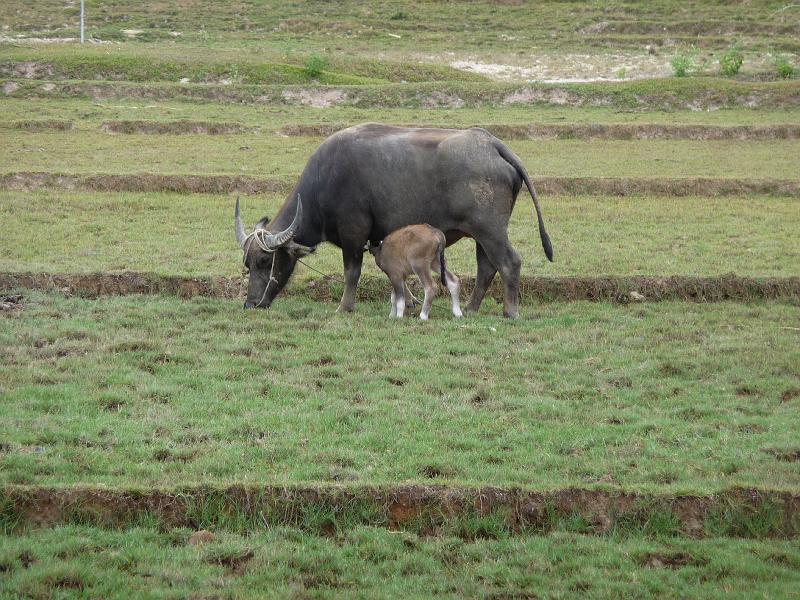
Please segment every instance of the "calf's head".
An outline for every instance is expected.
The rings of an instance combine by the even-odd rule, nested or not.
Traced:
[[[239,198],[237,197],[235,209],[235,229],[237,241],[244,253],[243,263],[249,272],[248,290],[244,308],[268,308],[287,282],[299,258],[313,252],[314,248],[298,244],[293,239],[299,228],[302,221],[302,203],[298,194],[296,211],[292,223],[285,229],[272,233],[268,227],[268,219],[262,219],[250,234],[245,233],[240,214]]]

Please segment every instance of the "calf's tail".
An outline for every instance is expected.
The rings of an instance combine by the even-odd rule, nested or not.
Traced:
[[[498,139],[494,137],[493,145],[503,159],[511,165],[519,174],[522,178],[532,197],[538,220],[538,226],[544,252],[549,261],[553,262],[553,251],[551,242],[545,228],[537,194],[524,166],[518,157]]]

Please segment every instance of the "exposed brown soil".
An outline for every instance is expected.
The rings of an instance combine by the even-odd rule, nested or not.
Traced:
[[[198,134],[219,135],[241,133],[257,129],[248,127],[239,123],[225,122],[187,121],[175,121],[163,122],[143,120],[113,120],[103,122],[99,128],[106,133],[137,134],[170,134],[175,135]]]
[[[60,120],[23,120],[10,122],[0,125],[0,126],[12,129],[21,129],[33,132],[52,130],[57,130],[62,131],[74,129],[74,124],[72,121]]]
[[[468,516],[482,517],[492,514],[502,515],[509,531],[537,530],[546,531],[555,526],[554,519],[580,515],[595,533],[605,533],[615,526],[659,513],[672,513],[679,523],[683,534],[694,537],[704,537],[706,516],[723,508],[753,513],[766,503],[779,514],[779,523],[768,533],[768,537],[791,538],[799,534],[797,516],[800,505],[800,494],[749,489],[735,489],[709,496],[663,496],[602,490],[575,489],[541,492],[495,488],[461,488],[442,486],[403,485],[391,487],[248,487],[236,486],[220,489],[201,487],[171,491],[113,490],[106,488],[8,487],[0,492],[0,496],[22,522],[40,526],[51,526],[78,521],[106,527],[126,526],[146,513],[158,517],[165,527],[197,527],[197,509],[210,503],[223,514],[229,511],[253,516],[254,527],[265,525],[257,516],[269,515],[273,525],[301,526],[303,513],[312,507],[323,508],[339,515],[358,513],[358,507],[371,506],[369,521],[393,529],[414,527],[429,535],[436,535],[450,522]]]
[[[167,175],[148,173],[118,175],[104,174],[77,175],[40,172],[17,172],[0,175],[0,189],[21,190],[28,191],[40,189],[77,190],[108,192],[130,191],[138,192],[208,193],[213,194],[234,193],[289,193],[293,185],[287,181],[244,176],[214,175]],[[540,177],[533,182],[540,193],[551,195],[593,195],[614,196],[647,195],[679,197],[686,196],[740,196],[757,194],[800,197],[800,180],[709,178],[690,177],[682,178],[574,177]]]
[[[210,278],[168,277],[144,273],[127,272],[119,274],[54,275],[38,273],[8,273],[0,274],[0,290],[29,289],[58,292],[86,297],[114,296],[136,294],[166,294],[184,298],[203,296],[234,298],[239,296],[241,283],[238,279],[220,277]]]
[[[676,124],[531,124],[527,125],[509,124],[491,124],[482,126],[500,139],[595,139],[618,140],[651,139],[726,140],[732,139],[749,140],[800,139],[800,124],[785,124],[762,126],[719,126]],[[330,124],[295,124],[283,126],[279,131],[284,136],[326,137],[352,124],[332,123]],[[424,125],[410,124],[409,127],[438,127],[439,125]]]
[[[683,300],[702,302],[715,301],[800,300],[800,277],[770,278],[752,278],[726,275],[715,277],[673,276],[667,277],[622,276],[618,277],[521,277],[520,298],[522,303],[537,303],[551,301],[601,301],[623,303]],[[247,283],[239,277],[213,277],[199,278],[155,275],[149,273],[127,272],[115,274],[58,274],[12,272],[0,274],[0,290],[34,289],[92,298],[97,297],[136,294],[166,294],[184,298],[199,296],[226,298],[241,298]],[[341,282],[330,276],[290,286],[283,294],[308,296],[323,301],[337,300],[341,292]],[[385,300],[389,282],[379,277],[364,277],[359,285],[358,294],[360,300]],[[501,302],[503,291],[499,281],[495,281],[489,291],[489,296]],[[462,278],[462,288],[467,295],[474,286],[474,278],[466,276]]]
[[[790,449],[766,449],[763,451],[775,457],[778,460],[788,462],[800,462],[800,447],[796,448]]]

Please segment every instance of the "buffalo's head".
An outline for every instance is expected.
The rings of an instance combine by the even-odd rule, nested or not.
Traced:
[[[262,219],[250,234],[246,234],[241,220],[238,196],[235,208],[235,228],[237,240],[244,253],[243,264],[249,271],[249,281],[245,308],[268,308],[287,282],[299,258],[313,252],[314,248],[295,243],[294,238],[302,221],[302,204],[298,193],[294,219],[287,228],[276,232],[269,231],[267,219]]]

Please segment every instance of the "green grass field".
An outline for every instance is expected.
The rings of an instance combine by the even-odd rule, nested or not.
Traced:
[[[203,140],[203,153],[196,152],[198,142],[190,136],[160,136],[157,143],[149,136],[113,136],[97,132],[32,132],[5,130],[0,133],[0,141],[6,147],[0,162],[0,172],[27,171],[46,171],[60,173],[131,173],[148,172],[170,174],[239,174],[275,178],[294,183],[310,155],[321,142],[322,138],[286,137],[275,135],[214,135]],[[522,159],[533,176],[627,177],[698,177],[763,178],[794,179],[798,174],[796,157],[800,152],[800,140],[734,141],[637,140],[633,141],[581,140],[508,141],[509,147]]]
[[[119,487],[232,482],[318,483],[342,481],[383,484],[427,479],[454,484],[515,486],[542,489],[609,483],[629,490],[710,493],[734,486],[795,490],[800,480],[796,464],[775,457],[798,451],[797,397],[797,308],[780,304],[755,305],[662,303],[627,308],[600,304],[548,304],[531,311],[517,324],[492,316],[457,321],[440,309],[431,323],[385,321],[389,303],[364,303],[353,317],[333,314],[334,305],[296,299],[278,302],[270,312],[243,312],[238,302],[136,297],[90,301],[33,294],[17,318],[6,319],[2,338],[4,413],[0,434],[6,448],[1,484],[101,484]],[[489,300],[486,313],[497,315],[500,308]]]
[[[523,258],[523,274],[550,276],[687,275],[800,276],[800,242],[793,232],[796,226],[797,200],[793,198],[676,198],[542,197],[545,220],[555,248],[556,262],[548,263],[542,251],[530,198],[520,194],[510,227],[510,239]],[[23,270],[56,273],[83,273],[127,270],[153,272],[163,275],[235,275],[241,272],[241,260],[231,223],[233,195],[125,193],[35,192],[1,191],[0,216],[9,228],[0,241],[0,272]],[[284,198],[273,194],[242,198],[243,220],[251,226],[264,215],[274,216]],[[447,250],[447,258],[455,272],[465,275],[475,275],[474,242],[465,239]],[[304,262],[327,274],[341,275],[341,252],[332,245],[324,245]],[[366,275],[384,278],[368,254],[364,261]],[[29,243],[43,227],[48,233],[46,242]],[[318,274],[299,266],[298,281]]]
[[[566,532],[540,537],[465,541],[456,537],[431,538],[364,527],[332,540],[284,527],[247,536],[220,532],[214,541],[199,546],[187,545],[192,530],[180,529],[164,532],[143,526],[124,532],[100,530],[82,525],[38,531],[10,539],[0,552],[4,575],[0,580],[0,592],[10,597],[19,594],[45,598],[55,590],[110,598],[141,597],[184,597],[212,594],[237,598],[259,598],[268,593],[283,597],[340,597],[344,595],[377,598],[431,596],[454,598],[517,594],[524,597],[536,589],[553,598],[569,598],[577,594],[593,597],[749,597],[754,588],[771,597],[784,597],[799,585],[800,554],[794,542],[726,540],[622,539],[594,538]]]
[[[441,294],[429,322],[388,320],[388,282],[366,256],[361,301],[352,315],[335,313],[342,261],[338,249],[324,244],[298,268],[289,290],[267,311],[243,311],[235,292],[242,266],[231,225],[236,186],[269,191],[241,195],[245,224],[275,213],[308,159],[330,130],[363,122],[491,129],[518,154],[537,183],[556,262],[545,261],[528,197],[521,193],[508,230],[526,278],[576,277],[612,284],[633,276],[686,277],[688,289],[746,277],[798,289],[800,152],[799,10],[786,2],[481,2],[252,2],[86,0],[88,45],[76,45],[78,2],[0,2],[0,281],[25,281],[24,272],[52,282],[47,291],[10,287],[0,292],[0,596],[11,598],[487,597],[491,598],[794,597],[800,584],[800,424],[800,296],[741,293],[735,301],[699,301],[724,295],[690,293],[632,301],[628,291],[588,303],[523,293],[520,320],[503,320],[501,304],[488,296],[479,314],[453,320]],[[111,297],[70,288],[71,277],[130,273],[122,278],[226,278],[225,297],[179,299],[180,291]],[[466,239],[448,249],[448,264],[465,280],[475,274],[474,243]],[[736,43],[745,61],[737,76],[721,77],[718,58]],[[689,52],[695,64],[688,78],[671,77],[673,56]],[[777,73],[778,58],[796,70],[785,79]]]

